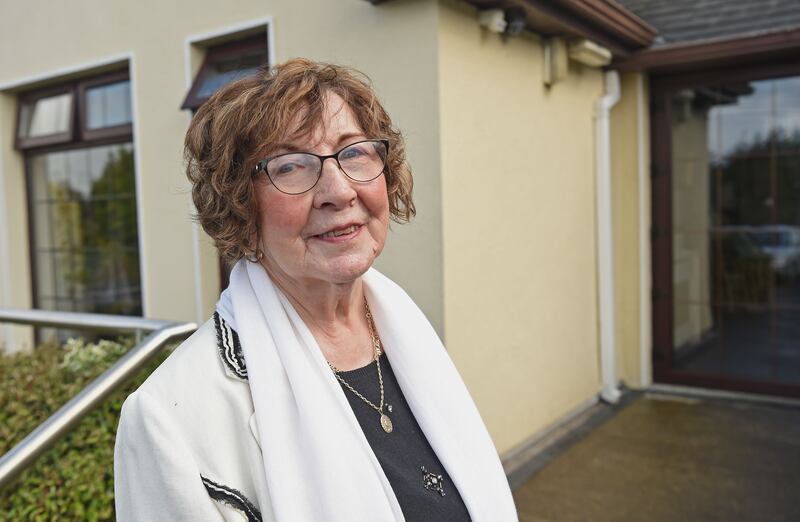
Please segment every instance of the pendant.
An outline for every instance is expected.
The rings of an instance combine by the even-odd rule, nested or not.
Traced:
[[[383,414],[381,414],[380,421],[381,426],[386,433],[391,433],[393,429],[393,425],[391,420],[387,415]]]

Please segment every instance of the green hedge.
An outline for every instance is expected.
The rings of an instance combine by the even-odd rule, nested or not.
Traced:
[[[111,396],[15,481],[0,492],[0,521],[19,521],[82,520],[114,520],[113,491],[113,449],[120,408],[124,400],[168,354],[166,350],[135,378]],[[72,340],[65,346],[42,346],[31,353],[0,357],[0,454],[4,454],[104,370],[131,346],[131,341],[100,341],[92,345]]]

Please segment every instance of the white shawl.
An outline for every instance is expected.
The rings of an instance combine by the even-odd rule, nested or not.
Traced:
[[[232,271],[230,285],[216,306],[220,314],[238,332],[245,359],[263,456],[264,470],[275,517],[277,521],[395,521],[404,519],[397,499],[348,402],[309,329],[280,290],[272,282],[260,265],[240,260]],[[509,486],[493,443],[466,388],[433,328],[406,292],[373,268],[363,276],[365,291],[385,351],[405,397],[422,430],[459,491],[474,521],[516,521],[517,517]]]

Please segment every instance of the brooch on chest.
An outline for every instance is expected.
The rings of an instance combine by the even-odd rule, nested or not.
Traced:
[[[437,475],[433,473],[427,471],[426,467],[422,465],[421,470],[423,474],[423,482],[424,488],[431,491],[436,492],[440,494],[440,496],[445,496],[445,493],[443,489],[443,479],[442,475]]]

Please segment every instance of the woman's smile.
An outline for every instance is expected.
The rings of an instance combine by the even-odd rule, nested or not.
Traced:
[[[363,226],[359,224],[351,224],[343,227],[335,228],[321,234],[311,236],[311,239],[319,240],[328,243],[343,243],[351,240],[357,237]]]

